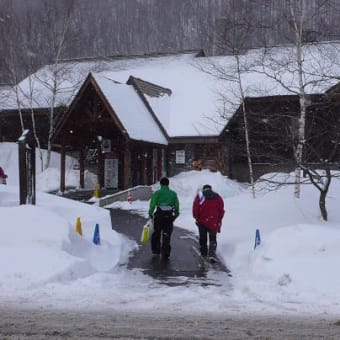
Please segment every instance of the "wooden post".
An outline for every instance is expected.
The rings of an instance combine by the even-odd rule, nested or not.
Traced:
[[[35,204],[36,200],[36,194],[35,192],[36,188],[35,181],[36,183],[35,164],[35,144],[31,134],[29,130],[25,130],[19,138],[18,142],[19,182],[19,187],[20,191],[19,196],[19,200],[20,204]]]
[[[124,189],[125,189],[129,188],[131,177],[131,157],[130,146],[128,141],[126,141],[124,151]]]
[[[145,185],[147,184],[147,158],[145,157],[145,153],[143,153],[142,164],[142,184]]]
[[[66,159],[66,153],[65,146],[63,143],[61,146],[61,156],[60,161],[61,159],[60,168],[61,169],[60,176],[60,192],[63,194],[65,190],[65,177]]]
[[[31,158],[31,179],[32,183],[31,188],[32,188],[31,197],[31,204],[34,205],[36,204],[36,175],[35,177],[36,169],[36,158],[35,145],[33,144],[31,148],[30,156]]]
[[[162,149],[160,148],[158,148],[158,159],[157,157],[158,162],[157,167],[158,171],[156,181],[158,181],[162,176],[162,161],[163,163],[162,154]]]
[[[26,157],[26,143],[25,139],[21,140],[20,138],[19,140],[19,145],[18,143],[19,153],[19,177],[20,205],[28,203],[27,202],[27,178]]]
[[[85,185],[84,184],[84,180],[85,162],[85,157],[84,150],[82,147],[79,153],[79,157],[80,175],[80,188],[83,189],[84,189]]]
[[[97,138],[97,173],[98,183],[101,189],[102,188],[104,187],[104,160],[102,150],[102,140],[101,138]]]

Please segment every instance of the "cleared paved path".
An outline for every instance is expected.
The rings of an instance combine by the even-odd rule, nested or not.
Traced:
[[[150,243],[144,245],[140,243],[140,239],[142,227],[148,220],[135,213],[118,209],[111,209],[112,228],[121,233],[138,242],[139,248],[130,259],[128,265],[128,269],[135,268],[141,269],[145,273],[169,285],[176,285],[194,283],[204,285],[221,285],[218,279],[207,278],[208,271],[224,272],[223,285],[227,276],[228,278],[227,268],[220,262],[213,266],[207,265],[197,253],[198,245],[197,236],[191,232],[175,226],[172,236],[171,242],[172,250],[169,260],[163,260],[158,256],[153,256],[151,252]]]

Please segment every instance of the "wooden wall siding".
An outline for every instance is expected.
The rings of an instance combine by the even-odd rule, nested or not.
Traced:
[[[0,141],[15,142],[21,136],[22,132],[19,113],[17,110],[13,110],[9,111],[0,111]],[[37,133],[41,145],[46,148],[48,135],[49,125],[48,121],[49,109],[45,108],[46,109],[35,109],[34,114]],[[28,110],[22,110],[22,113],[24,125],[24,129],[28,129],[33,131],[32,127],[32,123],[31,112]],[[58,120],[61,115],[66,111],[65,107],[57,107],[55,110],[55,119]]]
[[[213,171],[218,171],[225,172],[226,168],[226,156],[224,152],[227,150],[222,151],[222,145],[218,144],[197,144],[195,149],[195,160],[200,160],[203,169],[209,169]]]
[[[18,138],[22,135],[22,131],[21,126],[20,117],[18,112],[14,112],[10,115],[4,114],[0,111],[0,141],[17,142]],[[40,112],[35,115],[36,128],[39,139],[42,146],[45,147],[47,146],[48,128],[48,110],[43,111],[45,112]],[[24,128],[33,131],[31,113],[25,112],[23,115]]]
[[[256,180],[263,175],[267,173],[278,172],[288,173],[294,170],[294,164],[286,164],[254,163],[253,166],[254,179]],[[250,181],[249,174],[248,165],[243,162],[241,163],[233,163],[232,170],[229,175],[229,178],[234,179],[240,182],[249,183]]]
[[[162,152],[161,153],[162,147],[160,146],[152,145],[148,143],[138,142],[133,142],[131,149],[131,186],[142,185],[150,185],[156,182],[160,179],[162,172],[161,163],[161,159],[160,159]]]
[[[230,163],[229,153],[229,149],[227,144],[221,143],[218,149],[217,155],[216,158],[217,166],[217,170],[221,172],[223,174],[227,176],[229,175]]]
[[[283,97],[253,98],[247,100],[246,104],[248,116],[250,142],[252,159],[254,166],[255,178],[268,172],[279,171],[289,171],[294,169],[294,156],[293,141],[295,137],[296,125],[299,109],[299,96],[281,96]],[[311,164],[319,161],[317,155],[322,155],[322,159],[329,159],[329,152],[333,147],[333,142],[338,134],[336,126],[340,126],[339,122],[340,110],[337,96],[331,97],[323,95],[311,95],[306,117],[306,144],[313,145],[314,149],[308,148],[304,149],[304,162]],[[244,134],[242,112],[238,111],[229,123],[227,127],[230,140],[230,175],[235,179],[242,181],[249,179]],[[335,159],[340,160],[340,149]]]
[[[168,146],[167,159],[167,175],[170,177],[174,176],[183,171],[187,171],[192,169],[191,167],[191,163],[195,156],[195,152],[194,145],[192,144],[172,144]],[[179,150],[185,150],[185,163],[183,164],[177,164],[176,161],[176,151]]]
[[[216,143],[196,144],[193,143],[189,144],[173,144],[169,145],[168,150],[168,175],[173,176],[183,171],[193,170],[194,169],[198,170],[200,166],[196,167],[197,163],[201,163],[202,169],[209,169],[213,171],[219,171],[224,174],[228,174],[228,150],[223,143]],[[176,150],[185,150],[185,164],[176,164]]]

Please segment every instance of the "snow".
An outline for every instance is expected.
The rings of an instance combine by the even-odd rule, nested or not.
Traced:
[[[105,84],[100,84],[114,109],[117,108],[117,112],[126,112],[129,108],[128,117],[136,116],[136,110],[140,111],[143,117],[150,116],[140,100],[134,96],[127,86],[119,86],[113,82],[126,83],[130,75],[172,90],[171,96],[166,95],[156,98],[145,95],[146,99],[166,131],[169,137],[208,136],[219,136],[227,121],[220,116],[230,118],[241,104],[238,85],[235,81],[236,71],[236,62],[233,56],[198,58],[192,53],[175,55],[154,57],[127,58],[122,60],[116,59],[64,62],[57,65],[47,65],[18,84],[17,90],[22,108],[36,107],[48,108],[52,100],[51,90],[53,81],[57,82],[58,92],[56,96],[56,105],[69,105],[90,71],[97,79],[106,79]],[[246,97],[254,97],[284,95],[293,95],[299,93],[298,73],[294,46],[286,46],[269,49],[253,49],[240,57],[242,86]],[[340,66],[336,61],[339,49],[339,41],[319,44],[304,45],[302,50],[304,79],[304,88],[307,93],[322,93],[337,83]],[[146,125],[144,120],[135,119],[136,124],[130,127],[131,119],[124,123],[128,124],[125,128],[130,130],[132,135],[136,135],[136,139],[164,144],[164,138],[156,123],[148,117]],[[14,90],[9,96],[6,89],[0,90],[0,110],[17,109],[18,106]],[[32,88],[34,101],[30,103],[30,87]],[[146,128],[141,131],[135,127],[142,124]],[[153,129],[157,132],[155,136],[148,131]]]
[[[40,173],[37,177],[38,190],[36,206],[18,204],[19,199],[17,175],[17,145],[9,143],[0,143],[0,164],[8,175],[8,185],[0,185],[0,212],[1,216],[0,233],[0,302],[2,306],[14,306],[40,308],[80,309],[128,311],[140,311],[200,314],[204,305],[204,313],[236,314],[240,313],[273,314],[338,315],[340,311],[340,292],[338,288],[340,283],[339,263],[340,253],[340,212],[338,208],[340,197],[340,184],[338,180],[333,180],[327,203],[329,222],[322,222],[318,207],[318,194],[312,186],[303,186],[301,199],[294,199],[292,186],[283,187],[275,191],[260,192],[254,200],[248,188],[221,175],[207,170],[186,172],[170,178],[170,187],[177,191],[180,201],[181,213],[175,224],[198,234],[191,213],[191,205],[197,190],[205,184],[210,184],[223,197],[226,210],[222,230],[218,237],[218,253],[234,274],[221,287],[193,285],[173,287],[163,285],[136,269],[127,271],[126,266],[129,255],[139,245],[111,229],[110,215],[107,209],[74,201],[46,193],[58,170],[56,161],[54,170]],[[137,211],[146,217],[149,202],[143,201],[117,202],[110,207]],[[100,246],[92,242],[96,223],[100,228]],[[254,249],[256,228],[260,230],[261,244]],[[77,217],[81,220],[82,236],[75,232]],[[78,185],[76,175],[69,184]]]
[[[105,77],[95,74],[94,78],[97,83],[120,121],[127,130],[128,135],[132,139],[152,142],[166,145],[167,141],[162,132],[149,111],[145,107],[141,99],[131,85],[122,84],[118,84]],[[143,128],[141,128],[141,123],[143,124]]]
[[[202,72],[196,64],[197,60],[185,58],[180,60],[176,59],[168,59],[141,65],[137,67],[133,67],[127,70],[102,72],[101,74],[108,78],[122,82],[126,82],[130,75],[172,90],[171,96],[165,95],[158,98],[147,96],[146,97],[154,112],[166,130],[170,137],[187,136],[214,136],[219,135],[226,122],[221,118],[218,112],[216,86],[216,79],[212,76]]]

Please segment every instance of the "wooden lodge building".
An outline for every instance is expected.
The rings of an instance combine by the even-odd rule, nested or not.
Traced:
[[[100,75],[90,73],[72,102],[69,108],[61,118],[55,132],[53,139],[53,145],[60,150],[62,163],[61,170],[61,191],[65,191],[65,165],[66,153],[79,154],[80,186],[84,188],[84,172],[89,163],[87,157],[90,149],[95,156],[95,169],[100,187],[111,188],[126,188],[139,185],[150,185],[156,182],[164,175],[172,176],[184,170],[193,169],[200,169],[204,166],[219,171],[226,163],[222,160],[226,153],[222,151],[224,147],[218,136],[187,136],[171,138],[149,103],[148,98],[159,98],[165,96],[171,96],[172,90],[131,76],[125,85],[105,78]]]
[[[52,142],[53,150],[61,153],[61,168],[62,172],[60,189],[63,193],[67,186],[65,179],[65,158],[69,155],[78,159],[80,174],[80,188],[85,186],[84,173],[89,170],[97,175],[100,187],[125,189],[131,186],[152,184],[158,181],[162,175],[172,176],[182,171],[196,169],[208,168],[226,173],[224,145],[218,140],[223,125],[216,126],[204,115],[210,115],[212,110],[205,107],[204,103],[212,104],[201,76],[202,72],[190,65],[194,59],[203,55],[201,51],[191,51],[180,54],[159,55],[143,57],[97,59],[92,61],[87,59],[61,63],[58,96],[55,101],[55,131]],[[32,129],[32,112],[34,112],[36,129],[42,148],[46,147],[47,139],[49,107],[47,103],[52,102],[50,91],[43,92],[40,82],[53,82],[51,65],[47,65],[32,75],[38,90],[32,94],[34,99],[30,102],[28,93],[22,97],[20,103],[20,111],[23,118],[25,129]],[[0,140],[16,142],[21,133],[21,125],[14,91],[0,96]],[[193,81],[189,78],[192,73],[200,74],[198,83],[201,87],[198,92],[193,86]],[[20,93],[28,92],[29,79],[25,79],[18,84]],[[172,84],[177,84],[183,73],[188,73],[188,68],[194,70],[184,78],[180,91]],[[82,77],[83,81],[71,88],[70,79]],[[156,77],[148,77],[149,68],[158,70]],[[147,69],[140,72],[134,67],[145,64]],[[171,79],[170,86],[163,86],[167,79]],[[174,106],[175,110],[170,111],[168,106]],[[178,98],[179,105],[172,97]],[[142,78],[152,79],[152,83]],[[204,114],[198,111],[205,108]]]

